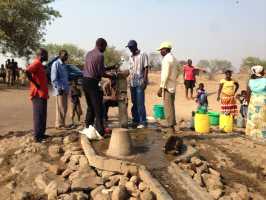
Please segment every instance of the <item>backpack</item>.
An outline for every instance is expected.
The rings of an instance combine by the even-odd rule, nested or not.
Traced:
[[[66,64],[66,66],[68,74],[69,81],[78,80],[82,78],[83,77],[83,73],[82,72],[77,66],[69,64]],[[51,70],[53,63],[60,57],[58,56],[54,58],[49,62],[47,64],[45,67],[48,83],[51,84]]]

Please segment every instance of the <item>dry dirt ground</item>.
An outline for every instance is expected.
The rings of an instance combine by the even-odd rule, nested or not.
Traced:
[[[51,143],[40,145],[33,143],[31,139],[30,131],[23,132],[23,130],[30,130],[32,127],[32,116],[31,103],[28,97],[28,92],[27,88],[18,89],[14,88],[6,88],[0,84],[0,184],[3,194],[17,194],[11,191],[17,188],[27,190],[36,189],[36,184],[33,182],[36,175],[46,173],[47,169],[42,164],[43,162],[55,164],[53,160],[48,159],[46,155],[50,145],[58,144],[61,145],[65,136],[58,133],[52,128],[48,128],[47,132],[52,136]],[[200,138],[192,132],[182,128],[177,134],[186,138],[186,143],[194,145],[199,150],[201,159],[208,161],[213,167],[221,173],[223,183],[229,188],[236,184],[240,184],[250,192],[253,196],[249,198],[255,200],[266,199],[266,144],[258,143],[239,135],[232,137],[216,137],[215,133],[210,134],[211,138],[205,139]],[[184,87],[181,80],[179,80],[176,97],[176,113],[178,121],[182,119],[190,119],[191,113],[196,108],[196,104],[193,100],[187,101],[184,96]],[[150,84],[146,92],[146,104],[148,116],[152,116],[152,105],[162,102],[156,95],[160,77],[157,73],[150,74]],[[212,110],[219,111],[219,106],[216,97],[218,82],[223,76],[219,75],[212,81],[208,81],[205,77],[200,77],[198,82],[204,82],[209,95],[209,103]],[[48,127],[54,126],[55,114],[55,99],[51,96],[48,105]],[[247,75],[234,75],[240,84],[240,90],[246,87]],[[228,190],[224,190],[229,200],[248,200],[233,192],[233,196],[230,196]],[[115,108],[110,110],[110,116],[117,116],[117,109]],[[83,96],[82,103],[85,111],[84,97]],[[161,149],[162,143],[157,147]],[[178,196],[174,199],[181,200]],[[48,174],[51,179],[53,175]]]

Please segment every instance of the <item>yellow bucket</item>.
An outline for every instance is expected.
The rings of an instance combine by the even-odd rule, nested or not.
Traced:
[[[220,124],[219,128],[223,131],[227,133],[229,133],[233,132],[233,116],[231,115],[227,115],[221,114],[220,117]]]
[[[208,114],[202,114],[196,113],[195,116],[195,131],[199,133],[209,133],[210,131],[210,125],[209,118]]]

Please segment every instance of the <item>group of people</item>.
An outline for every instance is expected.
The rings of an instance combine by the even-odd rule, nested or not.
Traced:
[[[9,86],[13,86],[14,84],[18,83],[22,85],[25,85],[26,81],[26,74],[24,69],[18,67],[18,63],[13,59],[7,59],[5,63],[6,64],[1,64],[0,71],[0,78],[1,78],[3,83],[5,83]]]
[[[230,115],[234,118],[240,114],[240,117],[244,120],[246,128],[246,135],[256,138],[266,138],[266,79],[264,76],[264,67],[259,65],[251,67],[251,73],[250,78],[247,85],[247,90],[242,90],[238,95],[237,93],[239,86],[238,82],[232,78],[232,70],[225,70],[225,78],[220,81],[218,92],[217,101],[219,101],[221,106],[221,113],[226,115]],[[238,112],[237,105],[237,99],[240,103],[240,109]]]
[[[82,86],[87,105],[85,120],[85,127],[83,132],[89,131],[89,127],[93,126],[101,136],[110,133],[110,129],[105,128],[104,121],[108,120],[107,112],[110,106],[117,106],[117,99],[116,82],[117,74],[111,73],[106,69],[104,62],[104,53],[108,44],[105,39],[99,38],[96,42],[95,48],[87,53],[83,73]],[[46,137],[45,132],[47,113],[48,87],[48,79],[46,75],[45,69],[42,63],[48,60],[48,52],[44,49],[40,49],[37,53],[35,60],[27,67],[26,74],[31,83],[30,88],[30,95],[33,105],[34,134],[36,142],[40,142]],[[145,90],[148,83],[148,57],[146,53],[142,52],[138,49],[138,45],[136,41],[130,40],[126,46],[132,54],[130,58],[130,67],[128,71],[132,103],[132,116],[133,126],[137,128],[143,128],[147,126],[145,102]],[[52,63],[50,79],[53,87],[53,94],[56,99],[56,113],[55,128],[62,129],[66,128],[66,117],[69,92],[71,97],[71,101],[73,106],[72,111],[80,117],[82,111],[80,103],[81,92],[76,85],[74,80],[70,88],[68,76],[65,64],[68,58],[68,52],[61,49],[58,59]],[[111,80],[101,88],[99,83],[103,77]]]
[[[106,68],[104,62],[104,53],[108,44],[105,39],[99,38],[96,42],[95,48],[87,53],[83,73],[82,86],[87,105],[85,121],[84,134],[92,126],[103,136],[111,131],[105,127],[104,121],[108,120],[107,112],[110,106],[117,106],[116,74],[110,73]],[[148,84],[148,75],[149,63],[147,54],[139,49],[136,40],[130,40],[126,46],[131,53],[129,60],[129,82],[132,105],[132,127],[141,129],[147,127],[147,121],[145,103],[145,90]],[[51,80],[56,100],[56,118],[55,127],[59,129],[66,129],[66,117],[69,93],[70,93],[72,105],[72,113],[76,113],[80,117],[82,111],[80,103],[81,92],[74,80],[70,88],[68,74],[65,65],[68,58],[68,52],[61,49],[58,59],[52,64],[51,73]],[[28,77],[31,83],[30,95],[32,100],[33,106],[34,132],[36,141],[40,142],[46,137],[45,132],[47,112],[48,86],[48,82],[43,64],[42,63],[48,59],[48,52],[44,49],[40,49],[37,54],[36,58],[26,71]],[[162,98],[165,110],[165,114],[166,118],[165,123],[161,124],[162,128],[174,130],[176,124],[175,105],[175,97],[177,80],[178,74],[177,61],[175,57],[172,53],[172,48],[171,44],[167,42],[163,42],[158,49],[163,58],[162,61],[160,87],[158,90],[157,95]],[[260,135],[265,137],[266,125],[266,80],[263,67],[256,66],[252,68],[253,75],[249,83],[246,97],[248,106],[247,123],[247,134],[252,135]],[[226,71],[226,75],[225,79],[221,80],[217,100],[221,101],[221,107],[223,113],[236,115],[236,102],[235,96],[239,86],[237,82],[233,80],[231,71]],[[188,60],[188,64],[184,66],[184,82],[186,90],[186,97],[193,100],[193,92],[196,80],[195,77],[200,69],[194,67],[191,60]],[[207,95],[202,82],[197,91],[197,102],[208,106]],[[103,77],[110,80],[104,86],[102,91],[100,83]],[[190,90],[190,98],[187,92]]]

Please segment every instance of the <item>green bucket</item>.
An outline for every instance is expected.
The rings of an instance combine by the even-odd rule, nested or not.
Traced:
[[[219,112],[208,112],[208,115],[210,120],[210,124],[214,126],[218,126],[219,124],[219,119],[220,115]]]
[[[160,104],[157,104],[153,106],[153,115],[155,119],[165,119],[165,117],[164,106]]]
[[[208,108],[205,106],[200,106],[197,110],[196,112],[200,114],[206,114],[208,112]]]

